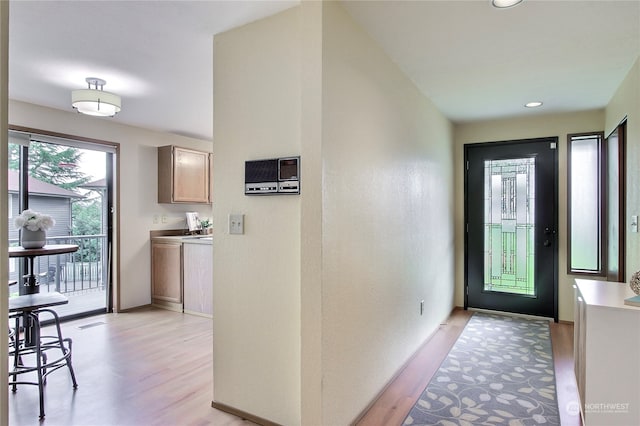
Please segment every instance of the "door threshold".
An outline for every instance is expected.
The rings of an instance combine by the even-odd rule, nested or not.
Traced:
[[[493,310],[478,308],[468,307],[467,309],[471,311],[478,312],[507,316],[517,317],[521,318],[537,320],[543,320],[554,321],[554,318],[550,317],[539,316],[527,314],[523,314],[504,311]]]

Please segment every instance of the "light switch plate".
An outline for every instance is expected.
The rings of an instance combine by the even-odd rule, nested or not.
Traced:
[[[631,232],[633,233],[637,233],[638,231],[638,215],[632,215],[631,218]]]
[[[244,234],[244,214],[229,214],[229,234]]]

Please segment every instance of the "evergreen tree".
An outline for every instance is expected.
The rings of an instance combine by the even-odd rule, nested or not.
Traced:
[[[88,182],[89,178],[76,167],[81,158],[82,154],[78,148],[39,142],[31,142],[29,148],[28,169],[30,176],[41,181],[50,183],[66,189],[73,189],[83,184]],[[20,165],[19,162],[19,155],[21,146],[13,144],[9,144],[9,169],[18,170]]]

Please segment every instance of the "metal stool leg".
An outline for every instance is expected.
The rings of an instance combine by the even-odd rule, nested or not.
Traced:
[[[67,343],[68,341],[68,346],[70,354],[68,358],[66,360],[67,365],[69,369],[72,380],[74,390],[75,388],[76,390],[78,386],[75,375],[72,365],[72,359],[71,355],[72,351],[72,342],[71,338],[66,338],[64,339]]]
[[[33,322],[30,324],[33,334],[33,341],[35,344],[36,370],[38,380],[39,402],[40,414],[39,416],[41,419],[45,417],[44,402],[44,387],[43,376],[42,357],[41,342],[40,337],[41,333],[39,320],[37,312],[30,312],[28,315],[29,320]]]
[[[16,372],[18,367],[21,363],[20,348],[20,316],[16,314],[15,319],[15,325],[16,323],[15,332],[13,338],[13,343],[14,365],[13,372],[9,372],[9,377],[12,378],[12,391],[14,394],[17,390],[17,383],[16,385],[17,378],[17,374]]]
[[[76,379],[74,370],[72,364],[72,342],[71,338],[63,338],[62,335],[61,328],[58,315],[55,311],[48,309],[42,309],[38,312],[47,312],[51,314],[54,318],[54,322],[56,329],[57,334],[56,339],[60,348],[60,349],[65,357],[65,361],[70,373],[74,389],[77,389],[78,385]],[[67,348],[65,348],[64,342],[68,343],[67,344]]]

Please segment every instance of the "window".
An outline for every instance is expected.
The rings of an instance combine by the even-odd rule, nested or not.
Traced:
[[[625,275],[625,134],[626,122],[622,122],[605,140],[603,132],[596,132],[568,135],[568,273],[600,276],[612,281],[625,281]]]
[[[626,122],[622,123],[606,138],[606,154],[605,181],[606,187],[605,192],[606,196],[605,201],[606,208],[605,215],[607,226],[605,233],[607,250],[605,254],[606,260],[606,275],[608,281],[625,282],[625,259],[626,199],[626,182],[625,146]]]
[[[598,275],[603,275],[603,256],[602,243],[604,238],[603,207],[604,200],[603,193],[603,133],[573,134],[568,136],[568,198],[569,238],[568,245],[569,273],[582,273]]]

